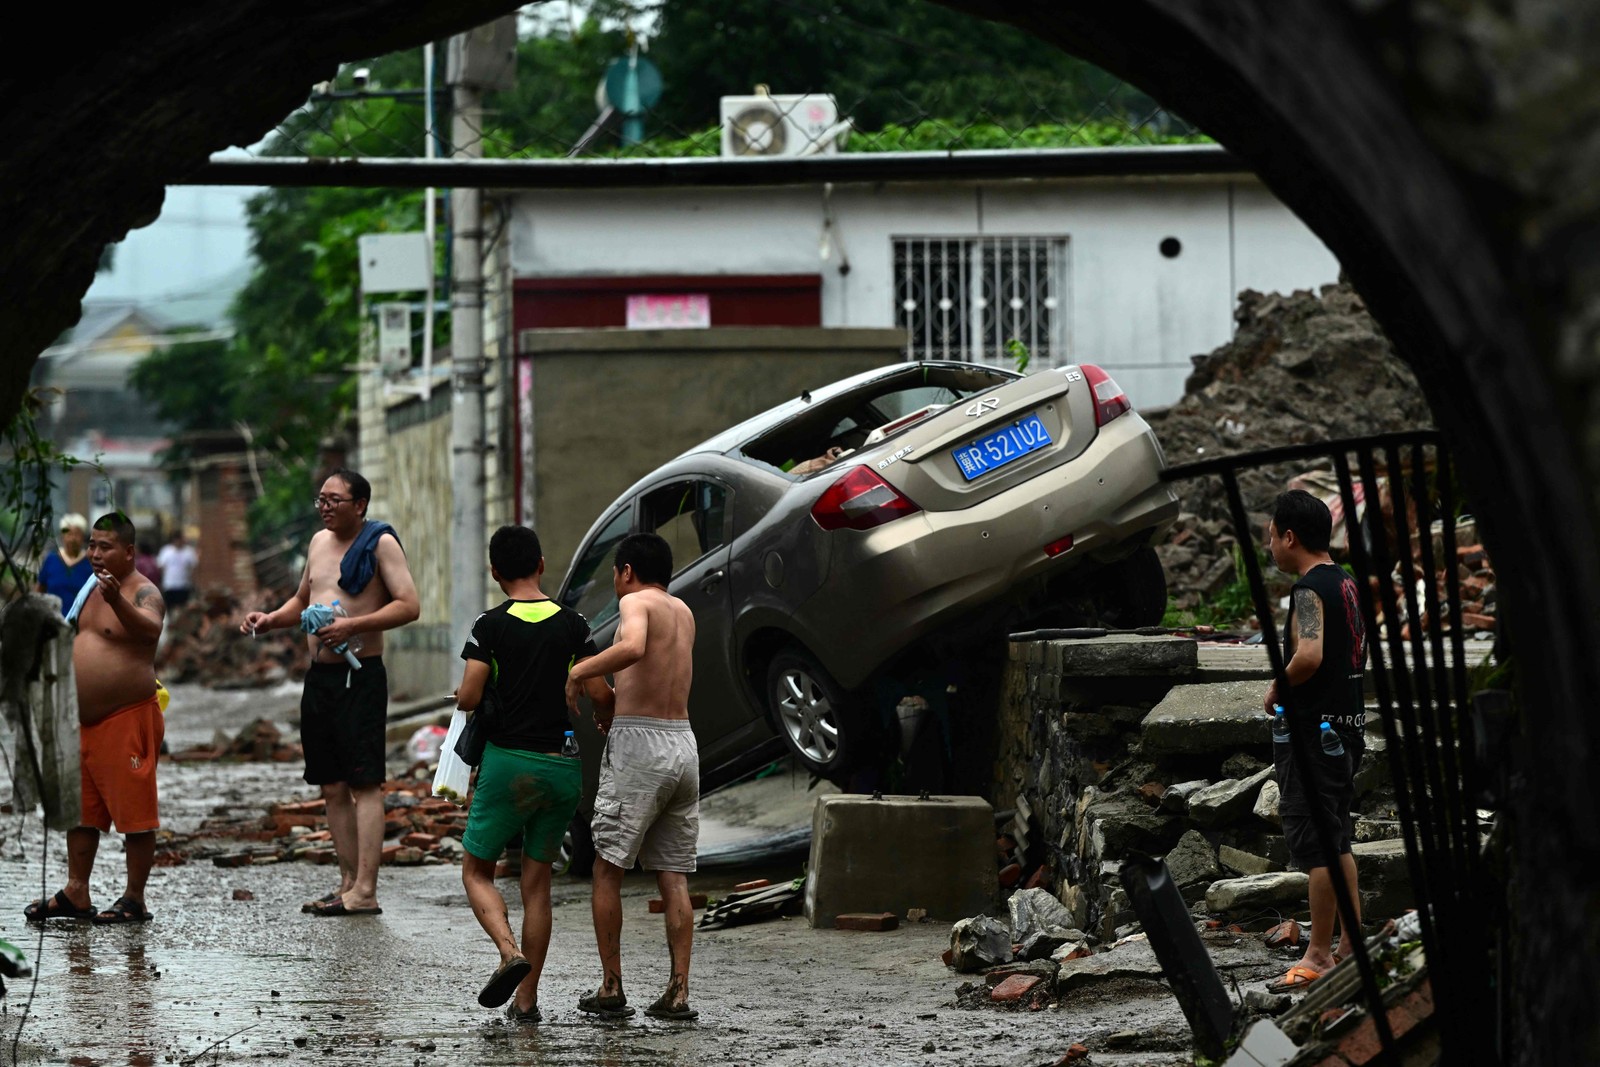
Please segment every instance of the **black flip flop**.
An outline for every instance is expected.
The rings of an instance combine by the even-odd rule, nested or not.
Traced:
[[[24,911],[25,921],[41,924],[53,919],[72,920],[94,919],[98,912],[91,906],[81,909],[68,898],[63,890],[59,890],[49,901],[41,900],[35,901],[27,906]]]
[[[315,900],[304,903],[301,909],[302,913],[313,913],[342,899],[342,893],[335,891]]]
[[[609,996],[603,996],[597,991],[592,994],[580,997],[578,1004],[579,1009],[587,1013],[607,1018],[616,1019],[628,1018],[635,1014],[635,1009],[627,1004],[625,996],[620,994]]]
[[[96,914],[92,918],[93,923],[101,925],[110,925],[149,922],[153,917],[141,901],[135,900],[126,895],[118,899],[110,909]]]
[[[368,908],[349,908],[343,902],[342,898],[336,898],[334,902],[327,905],[314,908],[310,914],[322,917],[367,916],[380,915],[384,912],[380,906],[375,906]]]
[[[488,1008],[497,1008],[509,1000],[519,984],[532,970],[531,964],[522,956],[516,955],[502,962],[479,993],[478,1000],[481,1006]]]
[[[664,993],[645,1010],[645,1014],[650,1017],[666,1020],[677,1021],[691,1021],[697,1019],[698,1015],[697,1011],[685,1005],[680,1008],[672,1008]]]

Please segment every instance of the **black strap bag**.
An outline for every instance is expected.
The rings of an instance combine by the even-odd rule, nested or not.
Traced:
[[[476,767],[481,764],[493,725],[499,713],[499,700],[496,688],[491,681],[485,687],[477,709],[468,715],[466,724],[455,744],[455,753],[469,766]]]

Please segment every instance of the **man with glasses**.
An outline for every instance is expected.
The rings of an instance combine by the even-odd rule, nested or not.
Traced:
[[[247,633],[300,626],[303,611],[316,603],[331,608],[336,599],[343,613],[307,637],[314,660],[306,676],[301,707],[301,731],[308,783],[320,786],[340,868],[339,888],[302,909],[327,917],[381,914],[375,889],[383,842],[384,815],[381,785],[385,778],[387,683],[382,657],[384,632],[414,621],[419,615],[418,597],[400,542],[389,524],[366,519],[371,490],[367,480],[354,471],[340,469],[328,477],[314,501],[324,527],[311,539],[305,571],[294,595],[274,612],[249,612],[240,628]],[[340,652],[354,651],[360,668],[352,667]]]

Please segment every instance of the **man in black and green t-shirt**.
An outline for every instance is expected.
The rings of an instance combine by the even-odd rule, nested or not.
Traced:
[[[515,1022],[538,1023],[537,986],[551,937],[551,867],[579,801],[583,781],[578,759],[560,754],[569,722],[564,690],[569,669],[578,661],[597,654],[585,618],[545,597],[540,585],[545,563],[537,534],[522,526],[503,526],[492,536],[489,548],[491,574],[509,599],[477,618],[461,657],[467,662],[457,696],[458,707],[486,714],[487,744],[479,767],[464,839],[463,881],[475,915],[500,952],[501,963],[478,996],[483,1007],[497,1007],[511,998],[506,1014]],[[521,896],[524,910],[521,950],[510,929],[505,902],[492,880],[498,858],[515,835],[522,834]],[[584,685],[602,729],[614,712],[614,695],[602,676]]]

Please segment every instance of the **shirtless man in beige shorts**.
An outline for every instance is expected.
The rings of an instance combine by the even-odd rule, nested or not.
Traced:
[[[382,914],[376,894],[385,823],[382,784],[385,779],[387,677],[383,662],[384,632],[414,621],[419,615],[418,597],[402,546],[391,526],[366,517],[372,489],[366,478],[351,470],[337,470],[325,480],[314,502],[324,527],[310,539],[305,570],[295,595],[273,612],[249,612],[240,629],[250,634],[300,626],[303,611],[312,604],[331,606],[336,599],[348,617],[337,617],[307,638],[313,660],[305,679],[300,726],[307,784],[320,786],[340,870],[340,887],[317,900],[305,903],[302,910],[325,918]],[[354,639],[360,643],[357,670],[337,650]]]
[[[575,713],[585,680],[615,674],[616,715],[608,727],[592,826],[596,857],[593,879],[592,911],[604,979],[597,992],[579,999],[580,1010],[615,1018],[632,1014],[621,985],[621,879],[637,859],[645,869],[655,871],[664,906],[672,975],[663,993],[645,1012],[662,1019],[691,1020],[698,1014],[687,1005],[693,921],[686,876],[696,869],[699,783],[698,752],[688,718],[695,622],[689,607],[666,591],[672,571],[671,546],[656,534],[633,534],[619,544],[614,564],[614,587],[620,599],[620,624],[612,647],[579,662],[570,670],[566,690],[568,705]]]
[[[151,917],[143,899],[155,852],[155,831],[159,826],[156,771],[164,729],[153,663],[166,609],[158,588],[134,568],[136,528],[122,512],[111,512],[93,522],[87,551],[97,585],[82,607],[72,651],[80,727],[81,824],[67,831],[68,877],[65,887],[48,900],[37,900],[24,911],[29,922],[90,918],[101,924],[147,922]],[[125,836],[126,884],[124,893],[111,908],[97,912],[91,905],[89,884],[101,835],[114,827]]]

